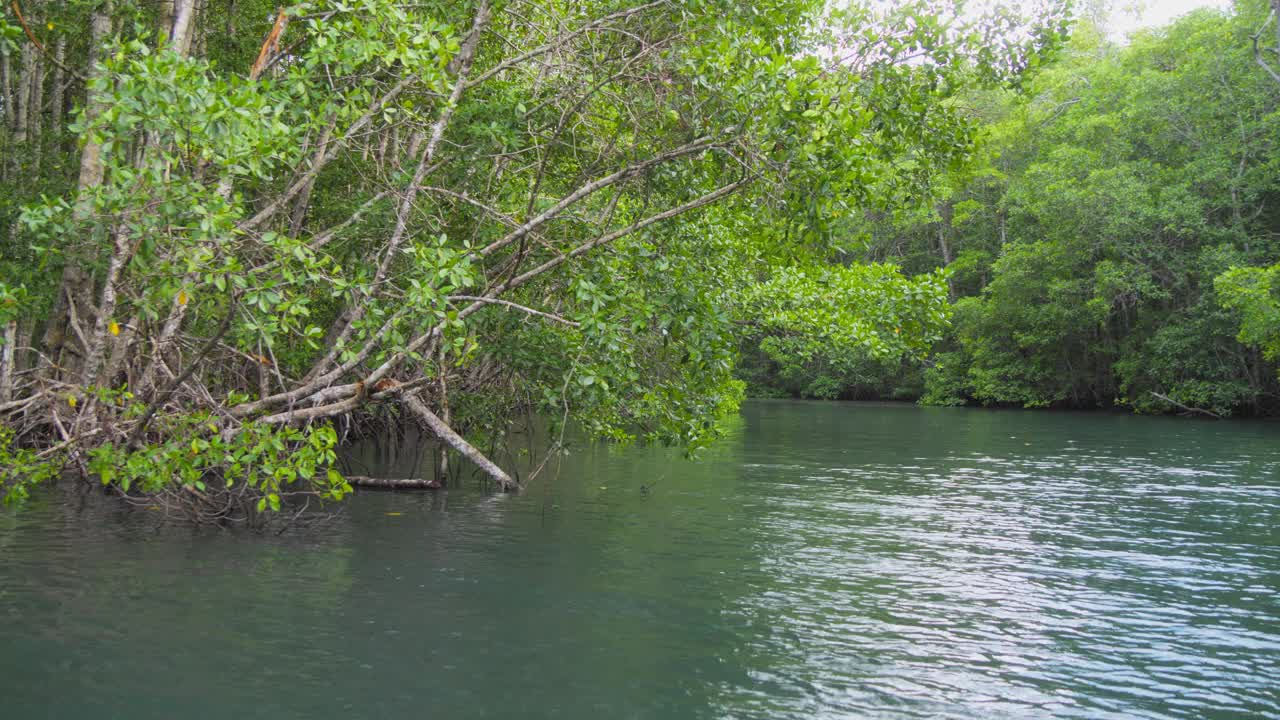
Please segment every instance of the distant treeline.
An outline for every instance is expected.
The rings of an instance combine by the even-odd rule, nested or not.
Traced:
[[[959,103],[984,126],[983,152],[936,183],[933,206],[915,214],[863,215],[849,223],[847,260],[897,262],[909,275],[946,267],[954,310],[950,330],[928,358],[885,362],[857,353],[794,354],[783,337],[752,337],[745,342],[741,372],[754,394],[828,398],[919,399],[926,403],[1088,408],[1125,406],[1139,412],[1184,412],[1193,407],[1219,414],[1252,415],[1280,413],[1276,360],[1280,345],[1280,94],[1275,18],[1267,2],[1240,2],[1232,12],[1199,10],[1164,28],[1140,32],[1121,45],[1105,36],[1098,21],[1080,17],[1068,45],[1020,92],[971,92]]]

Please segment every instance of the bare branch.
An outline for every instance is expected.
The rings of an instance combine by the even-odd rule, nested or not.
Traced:
[[[600,190],[623,180],[634,177],[653,167],[677,158],[702,152],[716,146],[710,137],[705,136],[691,142],[587,183],[539,215],[479,251],[479,257],[486,257],[518,240],[562,213],[567,208],[582,199]]]
[[[32,43],[43,54],[57,67],[83,82],[87,81],[85,77],[73,69],[68,67],[58,59],[55,55],[50,53],[43,44],[39,41],[30,28],[21,10],[18,0],[11,0],[11,6],[19,22],[27,37]]]
[[[376,270],[370,291],[375,292],[384,281],[407,232],[409,218],[419,189],[460,100],[473,62],[480,35],[491,15],[487,2],[482,2],[476,12],[472,28],[457,57],[459,63],[458,75],[452,92],[432,128],[431,135],[422,153],[411,183],[400,202],[393,231],[387,243],[383,259]],[[313,371],[321,371],[331,363],[336,356],[339,348],[349,337],[356,324],[364,315],[367,304],[360,304],[338,317],[341,328],[330,351],[314,365]]]
[[[541,311],[509,301],[501,299],[481,296],[453,295],[448,297],[448,301],[466,301],[500,305],[521,311],[531,315],[545,318],[575,328],[579,328],[581,324],[552,313]]]
[[[1273,7],[1266,19],[1256,32],[1251,37],[1253,53],[1257,64],[1265,70],[1275,82],[1280,83],[1280,73],[1269,64],[1264,57],[1261,49],[1259,45],[1259,40],[1263,32],[1270,23],[1275,19],[1276,12]]]
[[[612,232],[580,245],[565,255],[551,259],[508,281],[493,292],[500,294],[516,288],[571,259],[656,223],[712,203],[736,191],[750,182],[754,178],[748,177],[721,187],[692,201],[651,216],[619,230]]]
[[[269,219],[284,207],[313,180],[315,179],[327,164],[337,157],[338,152],[387,104],[409,86],[413,79],[410,75],[403,78],[380,97],[349,127],[342,137],[333,143],[325,153],[314,158],[305,174],[298,179],[284,192],[253,216],[237,225],[239,230],[250,230],[256,228]]]
[[[517,489],[519,485],[504,471],[458,434],[428,408],[415,394],[403,395],[402,404],[415,414],[444,442],[476,465],[505,491]]]
[[[664,4],[668,0],[658,0],[646,4],[604,16],[576,30],[560,35],[543,45],[517,56],[502,62],[468,82],[468,87],[476,86],[509,69],[519,65],[533,58],[559,48],[572,39],[585,33],[595,30],[612,21],[626,18]]]

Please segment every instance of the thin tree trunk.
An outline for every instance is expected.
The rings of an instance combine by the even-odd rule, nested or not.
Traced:
[[[193,22],[195,28],[191,45],[190,54],[195,57],[200,58],[204,58],[207,54],[207,42],[208,32],[206,27],[202,26],[201,21],[206,18],[207,0],[197,0],[196,15],[196,21]]]
[[[30,133],[33,139],[38,138],[42,130],[42,111],[44,95],[44,77],[45,79],[43,56],[36,54],[31,74],[31,86],[30,109],[28,119]]]
[[[44,69],[43,56],[37,54],[33,56],[34,62],[31,73],[30,106],[27,119],[31,150],[30,168],[29,173],[32,177],[38,176],[42,159],[41,137],[42,133],[42,116],[44,81]]]
[[[174,0],[174,14],[172,27],[169,33],[169,38],[172,49],[176,52],[184,56],[189,53],[193,34],[196,0]]]
[[[141,320],[140,316],[136,312],[123,327],[119,328],[119,335],[110,340],[111,346],[110,353],[101,376],[103,382],[109,386],[114,386],[114,380],[123,370],[127,370],[126,363],[129,356],[129,349],[132,344]]]
[[[390,140],[392,133],[385,129],[381,134],[381,138],[377,154],[376,161],[380,172],[385,172],[385,168],[386,156]]]
[[[442,344],[437,354],[439,359],[438,365],[439,373],[438,388],[442,421],[447,427],[451,422],[450,412],[448,400],[447,368]],[[440,477],[447,482],[450,473],[449,464],[449,454],[447,449],[442,448],[440,466]]]
[[[175,15],[175,0],[160,0],[158,12],[158,20],[157,33],[166,39],[172,34],[173,22]]]
[[[951,228],[953,215],[953,206],[948,201],[939,204],[937,209],[941,220],[936,224],[936,237],[944,267],[949,266],[954,260],[952,249],[948,240],[948,234]],[[955,293],[954,279],[948,275],[947,283],[950,294],[954,297]]]
[[[66,49],[66,39],[61,37],[56,41],[55,56],[56,60],[53,77],[50,110],[50,118],[49,127],[56,137],[61,133],[62,129],[65,99],[65,73],[62,67],[65,63]]]
[[[113,250],[101,291],[98,309],[94,323],[81,380],[82,385],[88,386],[96,383],[106,355],[110,320],[115,311],[117,300],[119,279],[132,254],[132,244],[123,227],[118,227],[114,232]]]
[[[291,213],[290,222],[290,236],[297,237],[301,231],[309,205],[310,198],[316,178],[312,177],[306,183],[298,195]],[[324,130],[319,140],[316,155],[318,159],[326,154],[335,124],[330,122]]]
[[[174,337],[184,321],[188,305],[185,301],[185,288],[195,282],[195,273],[189,273],[179,285],[179,291],[171,302],[171,309],[154,344],[151,362],[143,369],[136,390],[145,395],[150,393],[154,386],[158,367],[165,362],[164,358]],[[188,55],[191,49],[195,23],[194,18],[197,12],[197,0],[164,0],[171,16],[168,24],[164,26],[169,35],[171,49],[181,55]],[[219,181],[216,192],[222,197],[229,200],[233,190],[230,176],[224,176]]]
[[[16,358],[14,367],[16,372],[20,373],[28,369],[31,352],[30,348],[34,330],[34,318],[24,318],[19,321],[18,340],[15,346]]]
[[[111,3],[106,1],[94,14],[91,19],[88,57],[86,63],[86,78],[89,84],[102,74],[98,61],[102,46],[111,31]],[[101,158],[101,146],[90,137],[87,138],[82,152],[78,182],[78,190],[82,191],[102,184],[104,170]],[[86,123],[95,120],[104,110],[104,104],[101,98],[94,93],[87,92],[84,114]],[[81,212],[87,212],[88,208],[81,206]]]
[[[11,63],[9,53],[0,51],[0,102],[2,102],[5,115],[3,125],[6,129],[13,130],[16,119],[16,115],[14,111],[14,101]]]
[[[28,154],[26,146],[30,132],[31,108],[32,73],[35,65],[35,47],[28,42],[22,48],[15,106],[13,107],[14,117],[13,131],[11,137],[11,150],[7,164],[8,168],[8,176],[16,181],[23,176],[25,170],[23,161]],[[16,242],[17,222],[10,226],[9,242]]]
[[[1277,13],[1278,18],[1274,30],[1276,42],[1274,49],[1277,53],[1280,53],[1280,0],[1271,0],[1270,4],[1273,13]]]
[[[487,2],[482,1],[474,16],[472,28],[454,60],[457,64],[457,76],[451,93],[432,128],[429,140],[420,132],[415,133],[411,144],[417,146],[426,138],[426,145],[420,157],[412,179],[403,196],[397,210],[396,221],[386,247],[385,255],[374,274],[371,288],[375,290],[384,280],[398,254],[399,245],[407,234],[409,218],[422,183],[465,89],[481,34],[490,19],[490,9]],[[364,314],[367,305],[358,304],[339,314],[329,332],[334,340],[329,352],[314,365],[304,380],[312,378],[323,372],[338,356],[343,346]]]
[[[57,373],[67,369],[74,377],[74,368],[65,367],[64,349],[69,336],[84,336],[83,328],[73,326],[72,308],[76,307],[86,314],[91,310],[92,278],[73,255],[64,266],[59,293],[46,328],[43,344],[46,350],[47,363],[53,363],[46,372]],[[81,154],[75,214],[83,219],[91,212],[91,201],[86,191],[102,184],[104,171],[101,156],[101,146],[90,137],[86,141]],[[111,32],[111,3],[107,0],[95,10],[91,17],[85,77],[90,83],[102,74],[98,60],[104,42]],[[101,98],[91,91],[87,93],[84,113],[86,120],[90,121],[100,115],[104,108]]]
[[[25,43],[22,48],[16,101],[15,105],[14,142],[19,145],[26,141],[29,131],[32,80],[31,76],[35,63],[36,48],[29,43]]]
[[[16,370],[15,359],[15,351],[18,335],[18,323],[16,319],[9,321],[5,326],[4,331],[3,346],[0,350],[0,403],[7,403],[13,399],[13,381]]]

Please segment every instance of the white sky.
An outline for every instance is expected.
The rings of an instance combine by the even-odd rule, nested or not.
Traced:
[[[1230,6],[1230,0],[1138,0],[1138,2],[1126,2],[1122,0],[1116,3],[1116,8],[1112,13],[1108,29],[1113,37],[1121,38],[1136,29],[1163,25],[1180,16],[1197,8],[1210,7],[1225,9]],[[1136,6],[1140,13],[1136,18],[1132,10]]]

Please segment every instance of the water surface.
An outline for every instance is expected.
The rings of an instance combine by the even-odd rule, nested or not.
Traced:
[[[330,522],[277,536],[180,527],[72,490],[36,494],[24,510],[0,513],[0,688],[5,718],[1047,718],[1280,718],[1280,426],[1273,424],[871,405],[751,402],[726,440],[695,463],[661,449],[582,448],[520,497],[488,495],[469,480],[445,494],[360,493]]]

